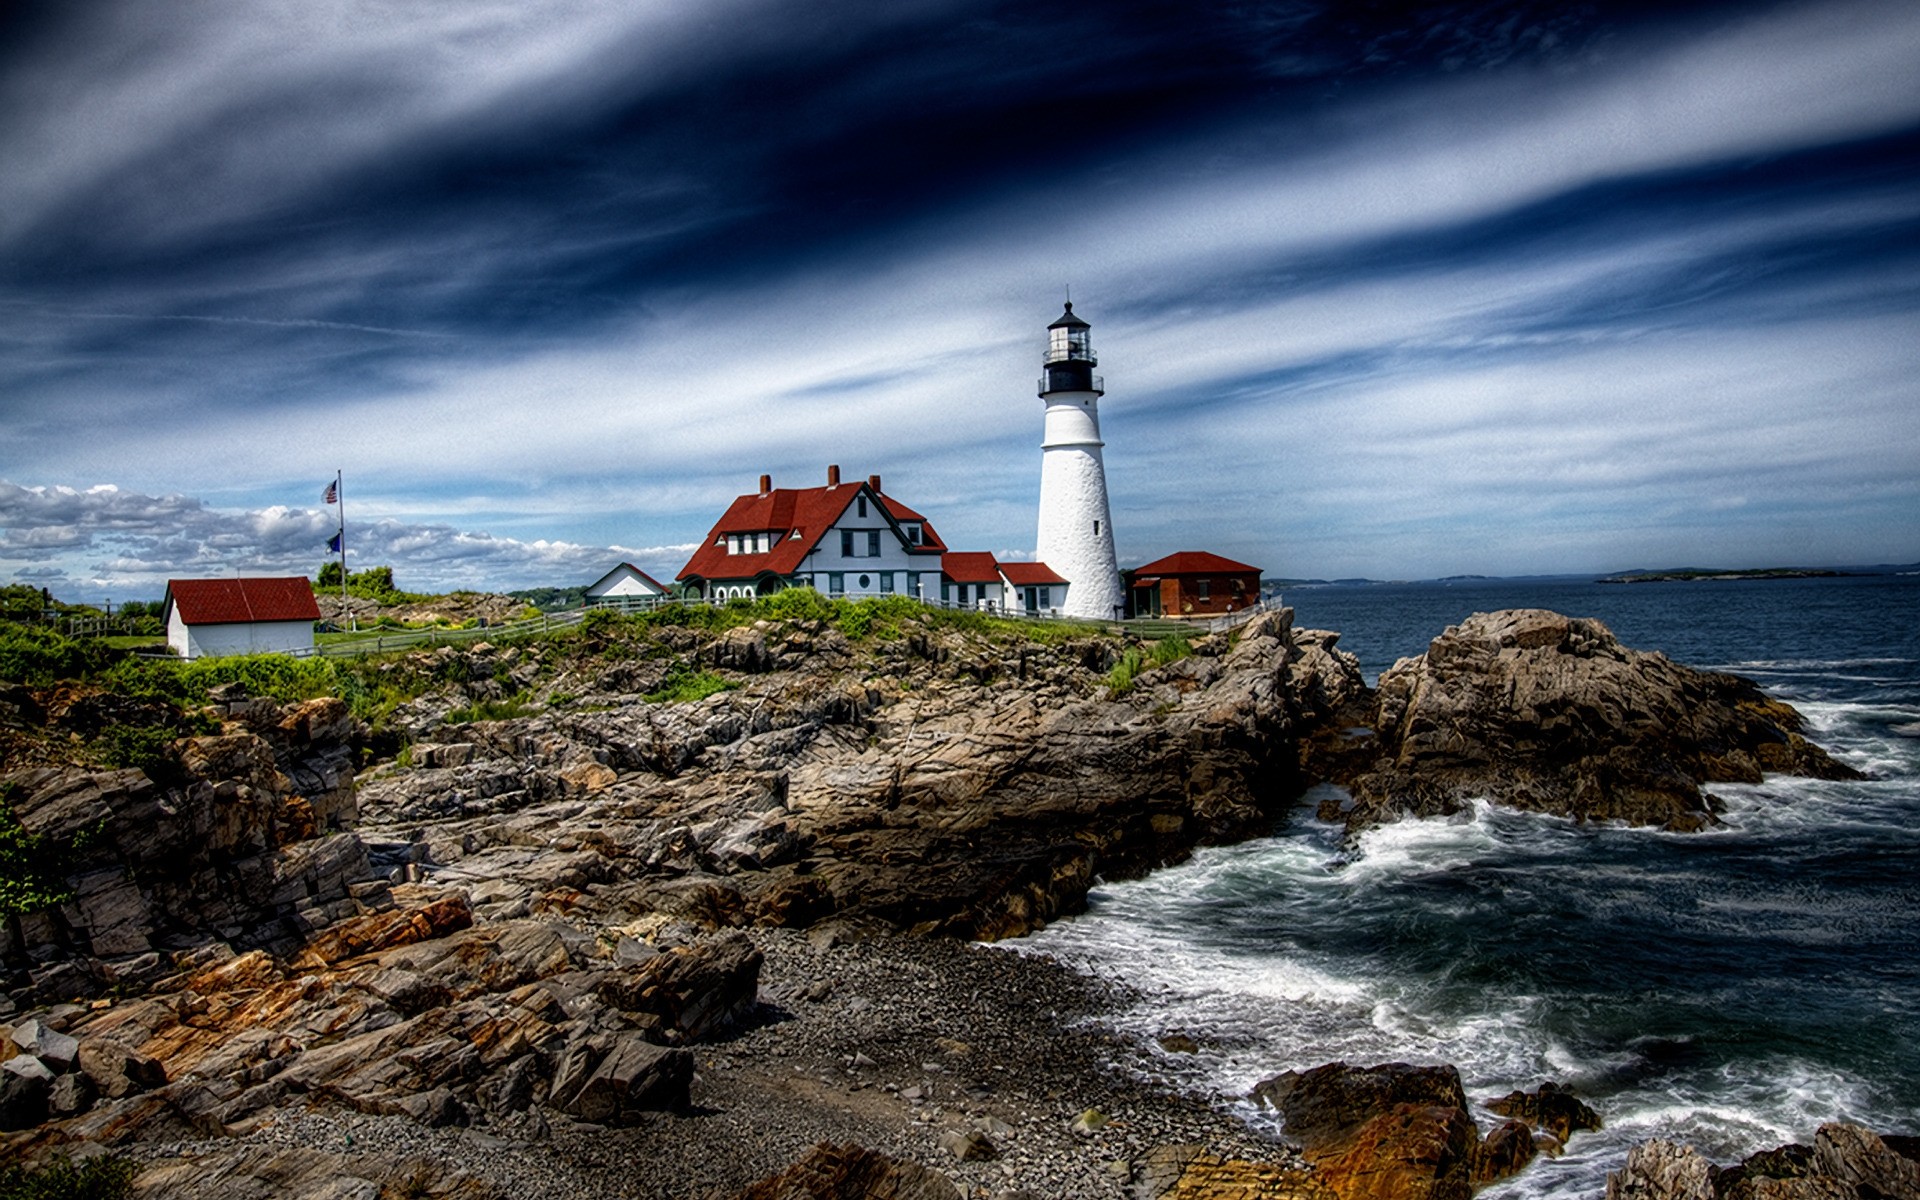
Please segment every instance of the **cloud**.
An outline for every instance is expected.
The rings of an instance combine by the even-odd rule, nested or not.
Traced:
[[[29,487],[0,480],[0,563],[62,559],[64,565],[26,568],[13,572],[18,579],[73,580],[87,589],[162,589],[167,578],[248,574],[311,574],[328,554],[325,544],[337,527],[331,512],[277,507],[244,511],[219,510],[185,496],[154,497],[108,485],[89,488]],[[529,586],[567,586],[589,583],[623,559],[670,575],[682,565],[693,546],[598,547],[553,540],[526,541],[461,530],[445,525],[378,520],[348,526],[350,568],[377,563],[395,566],[401,586],[412,591],[465,587],[501,590]]]
[[[141,538],[109,543],[85,504],[56,494],[0,550],[39,563],[89,548],[130,569],[258,558],[306,570],[327,518],[284,503],[344,463],[360,509],[398,523],[383,551],[439,572],[560,570],[571,547],[685,543],[762,470],[804,483],[830,462],[886,475],[958,545],[1016,546],[1031,538],[1037,477],[1036,329],[1070,280],[1107,356],[1109,457],[1122,536],[1139,555],[1203,544],[1259,563],[1310,544],[1329,574],[1398,572],[1463,550],[1513,570],[1534,550],[1571,562],[1567,538],[1658,537],[1709,512],[1752,529],[1804,493],[1795,521],[1829,520],[1904,547],[1920,518],[1909,495],[1876,491],[1840,446],[1885,470],[1913,451],[1896,350],[1919,302],[1920,176],[1912,165],[1920,9],[1898,3],[1693,7],[1643,27],[1528,7],[1456,5],[1425,26],[1329,33],[1347,19],[1331,6],[1260,7],[1171,23],[1152,5],[1006,14],[959,2],[840,8],[824,21],[760,3],[614,8],[549,0],[528,6],[422,4],[345,23],[335,7],[209,3],[163,22],[132,4],[59,17],[0,72],[0,153],[23,168],[0,179],[0,244],[22,268],[0,297],[0,471],[17,478],[122,480]],[[1233,528],[1177,498],[1229,461],[1245,498],[1286,515]],[[1717,501],[1704,480],[1772,480],[1744,506]],[[1824,400],[1823,435],[1807,429],[1809,396]]]

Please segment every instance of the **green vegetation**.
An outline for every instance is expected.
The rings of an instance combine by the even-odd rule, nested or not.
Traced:
[[[96,640],[70,638],[47,626],[0,622],[0,678],[36,686],[46,686],[63,679],[81,679],[103,669],[118,655]]]
[[[1177,634],[1156,642],[1148,656],[1153,667],[1161,667],[1192,655],[1193,651],[1190,643],[1184,634]]]
[[[644,695],[646,701],[656,703],[685,703],[703,699],[723,691],[738,688],[739,684],[709,671],[695,671],[681,664],[675,664],[661,687]]]
[[[377,566],[347,573],[346,591],[348,595],[389,605],[426,602],[439,598],[433,594],[404,592],[396,589],[392,566]],[[341,568],[338,562],[323,563],[313,584],[316,592],[337,593],[341,586]]]
[[[58,1155],[43,1167],[32,1168],[16,1163],[0,1169],[0,1200],[118,1200],[129,1195],[138,1166],[131,1161],[114,1155],[97,1155],[76,1163],[66,1155]]]
[[[449,712],[446,719],[449,725],[458,725],[481,721],[504,720],[531,715],[539,709],[524,692],[499,700],[481,700]]]
[[[564,588],[546,587],[515,590],[505,594],[543,612],[567,611],[581,607],[585,600],[585,585]]]
[[[52,908],[73,898],[65,880],[69,867],[99,832],[97,828],[82,831],[69,840],[51,839],[27,832],[12,811],[16,788],[12,785],[0,785],[0,918],[11,919]]]
[[[1146,668],[1146,656],[1138,646],[1128,648],[1107,675],[1107,687],[1110,698],[1116,699],[1132,691],[1136,684],[1138,675]]]
[[[1137,684],[1139,675],[1148,670],[1164,666],[1193,654],[1191,645],[1184,635],[1175,635],[1155,642],[1150,650],[1144,651],[1139,646],[1130,646],[1108,674],[1106,682],[1110,698],[1118,698],[1131,692]]]

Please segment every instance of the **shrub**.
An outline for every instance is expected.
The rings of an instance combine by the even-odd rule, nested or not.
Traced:
[[[0,1169],[0,1200],[119,1200],[128,1195],[138,1167],[132,1161],[112,1155],[96,1155],[77,1164],[66,1155],[59,1155],[43,1166],[33,1169],[17,1163]]]
[[[112,652],[97,640],[69,638],[48,627],[10,623],[0,623],[0,679],[43,687],[59,680],[82,678],[99,669],[112,658]]]
[[[782,590],[766,600],[763,607],[767,616],[775,619],[797,621],[833,621],[836,616],[836,606],[833,600],[812,587],[795,587]]]
[[[676,664],[666,677],[661,687],[644,695],[646,701],[656,703],[683,703],[697,701],[726,690],[737,688],[738,684],[710,671],[695,671],[682,664]]]
[[[38,912],[64,903],[73,897],[65,879],[70,867],[85,847],[99,832],[98,828],[85,831],[68,840],[50,839],[27,831],[14,815],[12,803],[16,788],[0,785],[0,917],[11,918]],[[8,1193],[0,1191],[0,1200]]]

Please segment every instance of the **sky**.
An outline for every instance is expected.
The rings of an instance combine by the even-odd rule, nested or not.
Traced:
[[[1206,548],[1286,577],[1429,576],[1920,561],[1920,6],[1907,1],[1803,3],[995,3],[984,0],[298,0],[95,0],[0,6],[0,581],[43,584],[62,599],[157,598],[169,577],[315,572],[336,519],[321,490],[342,472],[351,567],[388,563],[409,590],[584,585],[624,559],[668,579],[730,501],[769,472],[780,487],[877,474],[955,547],[1029,556],[1037,518],[1043,333],[1070,292],[1100,354],[1108,481],[1121,563]]]

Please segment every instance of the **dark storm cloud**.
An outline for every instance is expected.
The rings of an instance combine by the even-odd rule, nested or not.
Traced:
[[[1555,498],[1598,522],[1622,502],[1601,483],[1562,495],[1595,447],[1561,435],[1559,410],[1509,393],[1569,386],[1566,369],[1604,357],[1642,438],[1738,475],[1780,471],[1773,445],[1672,426],[1654,390],[1683,355],[1707,353],[1730,379],[1785,329],[1803,348],[1767,402],[1790,410],[1795,387],[1846,397],[1849,409],[1881,414],[1897,349],[1855,337],[1915,309],[1920,107],[1910,82],[1920,22],[1902,5],[1135,3],[1059,6],[950,0],[797,6],[754,0],[632,6],[573,0],[358,5],[193,0],[180,5],[13,6],[0,21],[0,417],[0,472],[28,483],[114,481],[141,495],[179,489],[265,513],[287,485],[350,463],[400,525],[438,531],[394,546],[422,559],[451,547],[452,513],[500,528],[546,513],[574,545],[683,543],[754,472],[858,457],[968,506],[942,529],[1016,547],[1032,512],[1005,498],[1031,491],[1030,340],[1071,281],[1109,346],[1113,422],[1163,449],[1150,463],[1116,436],[1110,452],[1138,502],[1141,553],[1218,536],[1162,515],[1218,431],[1197,424],[1217,413],[1257,430],[1288,425],[1325,395],[1343,398],[1328,454],[1369,461],[1368,419],[1425,397],[1476,430],[1506,426]],[[1457,478],[1394,469],[1390,503],[1477,519],[1498,478]],[[85,522],[46,520],[0,544],[0,558],[77,566]],[[1914,452],[1911,428],[1893,428],[1868,449],[1875,479]],[[197,532],[122,555],[126,562],[188,562]],[[1336,529],[1335,488],[1278,501]],[[1248,461],[1247,477],[1278,498],[1299,473]],[[1384,534],[1370,544],[1382,559],[1425,551]],[[1830,491],[1851,486],[1851,468],[1819,468]]]

